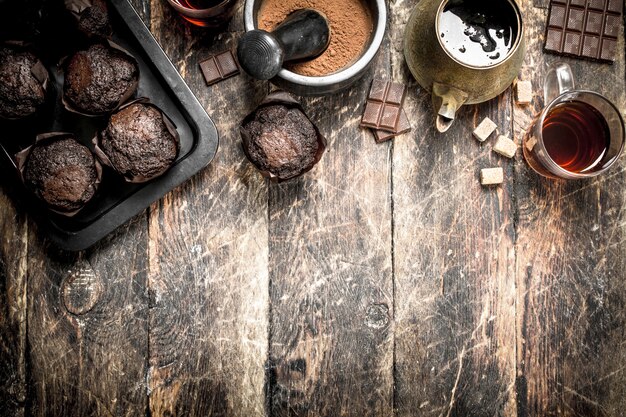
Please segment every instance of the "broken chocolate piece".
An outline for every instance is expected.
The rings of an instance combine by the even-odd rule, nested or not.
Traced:
[[[211,57],[203,61],[199,64],[204,78],[208,86],[237,75],[240,73],[239,66],[232,51],[229,50]]]
[[[397,132],[389,132],[382,130],[373,130],[375,138],[376,143],[382,143],[390,140],[395,137],[408,132],[412,129],[409,119],[404,110],[402,111],[399,123],[398,122]]]
[[[397,133],[398,127],[402,112],[402,107],[406,93],[406,86],[397,83],[379,80],[373,80],[360,125],[365,127]]]
[[[550,12],[546,32],[544,49],[547,52],[611,63],[615,61],[618,35],[622,29],[622,22],[623,0],[592,0],[588,1],[572,0],[552,0],[550,4]]]

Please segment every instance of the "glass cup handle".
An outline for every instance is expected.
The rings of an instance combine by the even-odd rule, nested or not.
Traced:
[[[544,85],[544,100],[546,105],[562,94],[575,89],[575,84],[573,74],[571,68],[567,63],[561,62],[557,62],[549,66]]]

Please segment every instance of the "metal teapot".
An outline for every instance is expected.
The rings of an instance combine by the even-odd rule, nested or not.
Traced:
[[[444,45],[443,33],[440,27],[441,18],[447,6],[454,6],[470,0],[421,0],[414,10],[406,26],[404,42],[404,52],[406,61],[411,72],[420,85],[432,93],[433,103],[436,114],[436,127],[439,132],[446,132],[453,123],[457,111],[463,104],[474,104],[487,101],[499,95],[510,86],[520,70],[525,54],[524,29],[520,9],[514,0],[492,0],[500,2],[499,6],[509,7],[517,26],[515,39],[511,39],[511,47],[504,59],[491,65],[477,65],[463,62]],[[485,0],[472,0],[482,2]]]

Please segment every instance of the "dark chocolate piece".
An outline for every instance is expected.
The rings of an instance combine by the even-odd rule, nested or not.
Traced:
[[[203,75],[208,86],[237,75],[240,73],[239,66],[231,50],[229,50],[210,57],[199,64]]]
[[[387,141],[395,137],[408,132],[412,129],[409,119],[404,110],[402,110],[401,116],[397,128],[397,132],[389,132],[381,130],[373,130],[375,138],[376,143],[382,143]]]
[[[545,51],[561,55],[577,57],[606,62],[614,62],[616,58],[616,49],[618,36],[622,28],[622,22],[623,0],[591,0],[587,1],[575,0],[551,0],[550,11],[546,32]]]
[[[360,126],[396,133],[402,111],[402,107],[406,93],[406,86],[396,83],[374,79],[372,84],[366,104]]]

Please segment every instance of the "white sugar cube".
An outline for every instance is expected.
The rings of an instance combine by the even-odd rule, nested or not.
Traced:
[[[482,169],[480,174],[481,184],[484,185],[494,185],[501,184],[504,180],[504,174],[503,169],[499,167],[500,168],[492,168]]]
[[[532,102],[533,96],[532,85],[531,81],[521,81],[521,80],[516,83],[516,100],[518,104],[528,104]]]
[[[496,130],[497,126],[492,120],[486,117],[476,128],[473,132],[474,137],[479,141],[483,142]]]
[[[514,141],[505,136],[499,135],[497,140],[493,147],[493,151],[508,158],[513,158],[515,155],[517,150],[517,146]]]

